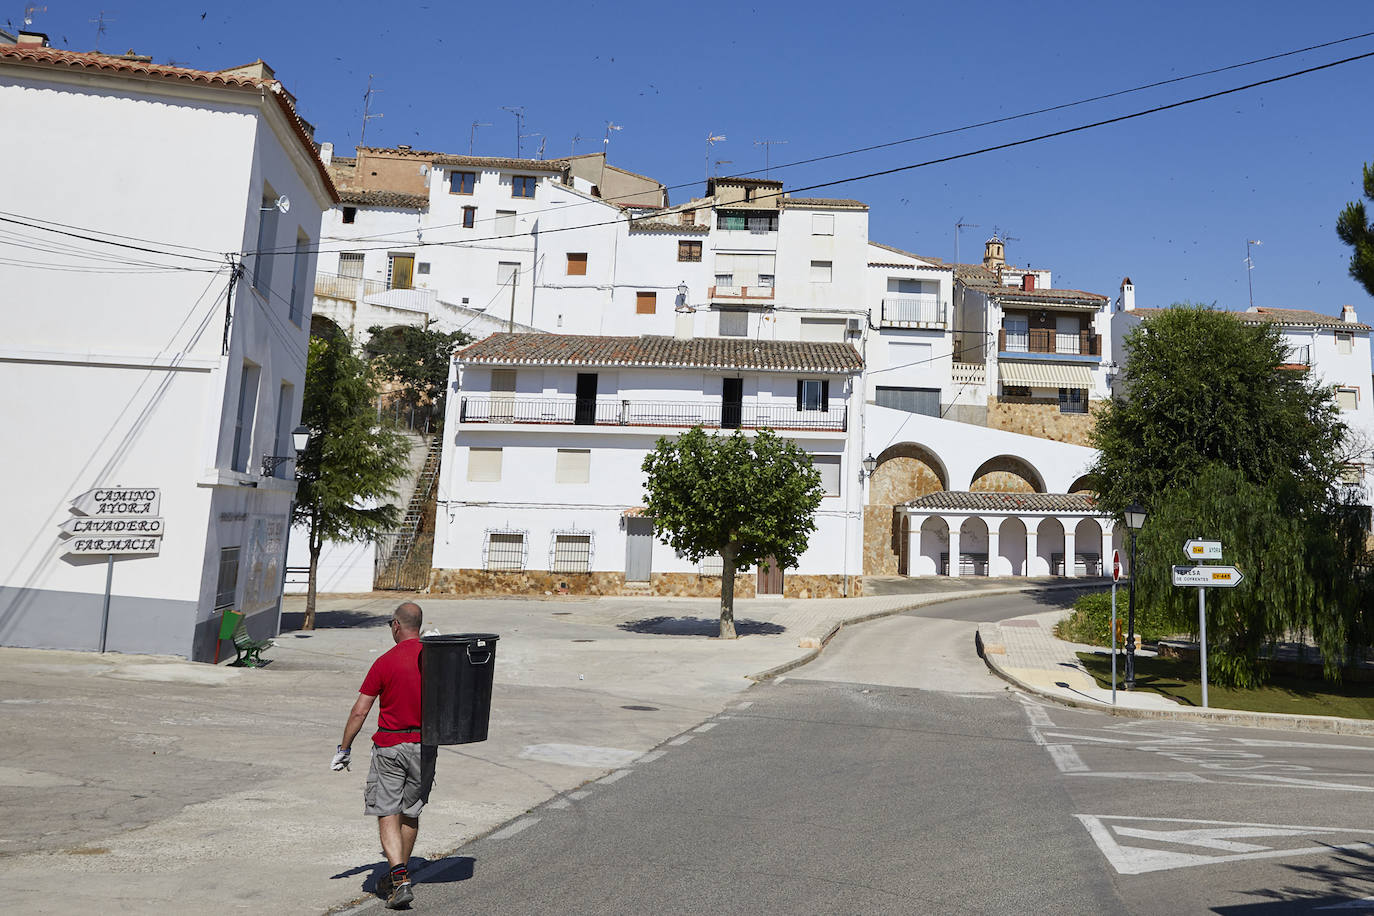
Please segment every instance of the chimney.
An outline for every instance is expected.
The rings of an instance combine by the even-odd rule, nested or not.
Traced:
[[[1135,310],[1135,291],[1130,277],[1125,277],[1122,282],[1120,289],[1120,305],[1122,310],[1129,312]]]
[[[1033,291],[1036,287],[1036,276],[1032,273],[1027,273],[1022,275],[1022,282],[1021,287],[1022,291]]]
[[[325,142],[320,145],[319,153],[322,163],[327,166],[331,164],[334,147],[333,142]]]
[[[17,34],[17,39],[16,44],[19,46],[49,47],[49,39],[47,35],[41,32],[20,30]]]
[[[998,269],[1005,265],[1004,244],[1000,238],[994,236],[985,242],[985,253],[983,261],[984,267],[990,270]]]
[[[1342,306],[1341,319],[1342,323],[1358,323],[1355,309],[1353,305],[1347,304]]]

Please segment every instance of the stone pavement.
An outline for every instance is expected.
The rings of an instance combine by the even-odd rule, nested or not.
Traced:
[[[363,817],[361,791],[368,763],[363,739],[352,770],[332,773],[328,766],[358,686],[371,660],[391,646],[386,620],[403,594],[321,598],[318,630],[282,633],[260,670],[193,664],[177,658],[0,648],[0,891],[9,911],[26,913],[149,912],[157,910],[322,912],[362,898],[382,864],[373,819]],[[416,855],[433,860],[553,797],[600,778],[724,710],[759,674],[804,662],[841,625],[979,591],[985,594],[1038,584],[944,581],[906,586],[919,592],[846,600],[741,600],[735,608],[741,639],[716,641],[717,601],[700,599],[421,599],[427,622],[442,631],[499,633],[489,741],[441,749],[434,798],[424,814]],[[301,599],[290,599],[284,626],[299,626]]]
[[[1072,643],[1054,637],[1053,626],[1066,614],[1062,609],[991,623],[981,623],[978,628],[978,639],[984,659],[993,672],[1025,691],[1068,705],[1096,709],[1118,715],[1143,718],[1165,718],[1221,724],[1374,735],[1374,721],[1322,716],[1289,715],[1184,706],[1153,692],[1117,690],[1114,703],[1111,689],[1100,687],[1077,658],[1077,652],[1107,653],[1102,647]],[[1124,679],[1124,665],[1118,669],[1119,685]],[[1149,650],[1141,650],[1137,656],[1153,656]]]

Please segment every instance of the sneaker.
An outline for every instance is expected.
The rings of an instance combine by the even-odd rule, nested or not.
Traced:
[[[377,879],[375,887],[375,893],[379,896],[385,898],[389,897],[393,889],[393,885],[392,878],[389,872]]]
[[[390,894],[386,903],[388,909],[399,909],[411,903],[414,898],[411,882],[408,878],[395,885]]]

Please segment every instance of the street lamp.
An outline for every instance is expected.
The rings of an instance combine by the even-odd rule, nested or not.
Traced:
[[[278,466],[288,461],[296,460],[299,456],[308,446],[311,430],[307,427],[302,425],[295,428],[292,433],[292,442],[295,454],[290,456],[276,456],[264,455],[262,461],[262,477],[273,477]]]
[[[870,452],[861,462],[862,468],[861,467],[860,478],[861,482],[865,479],[871,477],[875,471],[878,461]]]
[[[1138,502],[1134,502],[1124,510],[1125,522],[1130,534],[1130,585],[1128,605],[1128,629],[1126,649],[1125,684],[1126,689],[1133,689],[1135,685],[1135,670],[1134,661],[1135,639],[1134,633],[1135,613],[1136,571],[1136,540],[1138,531],[1143,527],[1146,517],[1146,511]]]
[[[678,300],[676,311],[690,311],[687,301],[687,297],[689,293],[689,288],[685,281],[679,284],[677,288]]]

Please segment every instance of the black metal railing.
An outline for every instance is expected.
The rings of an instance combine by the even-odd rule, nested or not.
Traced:
[[[846,413],[842,405],[832,404],[829,410],[799,410],[788,404],[727,403],[628,400],[607,398],[587,399],[572,398],[544,399],[516,397],[463,397],[460,403],[460,423],[489,423],[687,428],[698,425],[711,428],[846,431]]]

